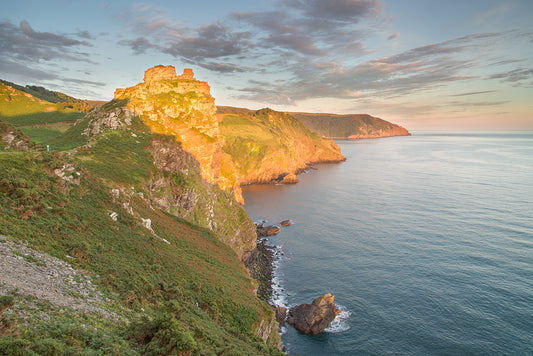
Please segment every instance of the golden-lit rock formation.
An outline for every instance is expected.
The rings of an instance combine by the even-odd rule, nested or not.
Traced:
[[[174,135],[184,149],[192,154],[200,164],[202,177],[208,181],[217,185],[224,190],[233,189],[235,197],[239,202],[243,203],[242,195],[234,165],[229,155],[223,152],[224,139],[220,133],[216,113],[215,101],[210,92],[210,87],[207,82],[195,80],[192,69],[185,69],[182,75],[177,76],[174,66],[164,66],[160,65],[146,70],[144,77],[144,82],[125,89],[116,89],[115,94],[115,99],[129,99],[128,108],[140,116],[153,132]]]

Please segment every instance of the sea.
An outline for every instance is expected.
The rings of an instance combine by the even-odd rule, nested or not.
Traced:
[[[253,220],[276,224],[289,218],[293,223],[267,239],[276,249],[273,305],[289,307],[310,302],[326,293],[332,293],[341,312],[328,329],[317,335],[304,335],[288,325],[281,325],[282,341],[288,354],[309,355],[533,355],[533,131],[495,132],[453,132],[419,131],[411,136],[352,141],[336,141],[347,159],[344,163],[318,165],[298,176],[300,183],[293,185],[255,185],[244,188],[245,209]]]

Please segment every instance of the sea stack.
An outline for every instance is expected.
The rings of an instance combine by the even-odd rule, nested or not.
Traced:
[[[333,303],[334,297],[332,294],[329,293],[317,298],[310,304],[302,304],[294,307],[289,310],[287,318],[287,322],[301,332],[308,334],[318,334],[328,327],[335,318],[340,312]]]

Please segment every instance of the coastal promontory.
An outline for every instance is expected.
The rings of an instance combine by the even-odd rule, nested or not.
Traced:
[[[298,119],[311,130],[326,138],[335,139],[363,139],[387,137],[398,136],[409,136],[410,134],[406,129],[398,125],[367,114],[360,114],[342,115],[322,113],[291,113],[291,115]]]

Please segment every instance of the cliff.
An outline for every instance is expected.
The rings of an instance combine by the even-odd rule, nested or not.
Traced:
[[[33,150],[29,144],[27,153],[14,152],[1,141],[0,168],[0,260],[5,261],[0,273],[0,308],[0,354],[58,354],[111,352],[121,354],[233,354],[282,355],[273,310],[254,295],[258,283],[250,278],[243,264],[255,247],[255,226],[231,193],[203,178],[201,163],[172,136],[155,133],[127,105],[129,100],[114,100],[89,113],[54,141],[51,152]],[[1,124],[2,134],[16,132],[10,125]],[[68,151],[56,152],[55,147],[74,147]]]
[[[255,226],[237,201],[232,193],[224,190],[203,177],[203,171],[200,163],[192,153],[187,151],[182,143],[176,141],[174,136],[155,134],[143,149],[143,156],[149,154],[146,159],[136,170],[145,172],[144,178],[131,181],[143,193],[143,197],[150,205],[212,231],[218,238],[232,248],[240,259],[245,263],[251,257],[256,246]],[[132,129],[141,124],[138,129],[146,128],[136,115],[127,106],[128,100],[115,100],[90,112],[76,124],[77,131],[84,137],[90,148],[85,148],[80,152],[91,151],[93,159],[87,163],[91,167],[95,165],[94,160],[106,161],[98,148],[104,145],[105,149],[109,149],[102,137],[105,133]],[[102,171],[102,178],[116,179],[126,162],[116,162],[116,170]],[[135,151],[123,154],[115,149],[109,154],[115,157],[126,154],[133,155]],[[124,176],[119,181],[129,182],[132,177]],[[139,159],[135,158],[130,163],[134,169]],[[124,150],[132,150],[126,146]]]
[[[291,113],[291,115],[302,122],[308,128],[324,137],[334,139],[360,139],[375,138],[397,136],[407,136],[411,134],[403,127],[369,115],[363,114],[342,115],[310,113]]]
[[[217,116],[220,122],[220,131],[225,139],[224,151],[231,156],[237,170],[241,184],[264,183],[272,182],[280,177],[290,177],[314,163],[327,162],[340,162],[346,159],[340,152],[340,148],[332,141],[324,139],[309,130],[300,122],[287,113],[278,112],[270,109],[264,109],[256,111],[229,107],[218,107]]]
[[[116,89],[115,94],[115,99],[129,99],[127,107],[133,112],[141,117],[143,121],[153,132],[173,135],[186,151],[191,153],[200,164],[201,173],[203,178],[212,183],[216,184],[223,190],[233,190],[235,198],[242,203],[242,197],[235,169],[230,157],[222,151],[224,140],[220,133],[217,120],[215,116],[216,108],[207,83],[196,80],[191,69],[185,69],[183,75],[177,76],[173,66],[160,66],[148,69],[145,73],[144,82],[125,89]]]

